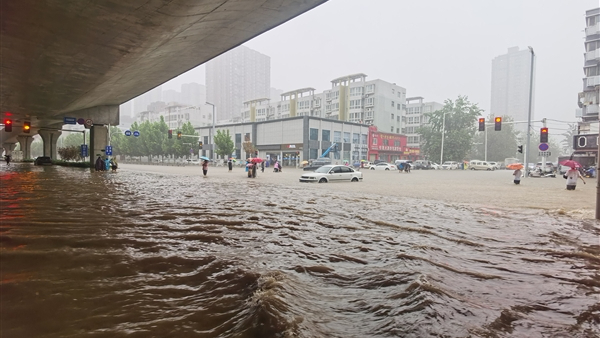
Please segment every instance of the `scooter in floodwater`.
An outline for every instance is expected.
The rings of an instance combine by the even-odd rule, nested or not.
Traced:
[[[594,167],[588,167],[582,170],[582,176],[586,178],[592,178],[596,177],[596,172]]]
[[[529,172],[529,177],[551,178],[556,178],[556,173],[553,171],[549,170],[543,171],[542,168],[539,167],[534,170]]]

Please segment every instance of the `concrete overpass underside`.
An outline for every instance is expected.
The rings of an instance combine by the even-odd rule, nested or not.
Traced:
[[[6,151],[21,136],[31,136],[20,132],[24,121],[31,122],[32,135],[44,130],[55,131],[62,128],[64,116],[89,118],[93,120],[92,132],[103,125],[119,123],[118,106],[123,103],[219,55],[266,31],[327,1],[323,0],[92,0],[67,1],[29,0],[0,1],[1,32],[0,40],[1,63],[0,68],[0,112],[3,118],[13,119],[13,132],[1,132],[0,140]],[[56,153],[43,155],[55,157]],[[89,153],[94,154],[96,150],[92,148]]]

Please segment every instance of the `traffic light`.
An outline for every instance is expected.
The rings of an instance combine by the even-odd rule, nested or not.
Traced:
[[[11,119],[5,119],[4,122],[4,131],[7,132],[12,132],[12,127],[13,123]]]
[[[26,121],[23,124],[23,132],[26,133],[30,133],[31,127],[31,126],[30,122]]]
[[[182,132],[180,131],[178,131],[177,134],[177,139],[180,140],[182,136]]]
[[[548,128],[546,127],[544,127],[540,129],[540,143],[547,143],[548,141]]]
[[[199,141],[199,148],[202,148],[203,146],[203,142],[201,141]]]
[[[523,153],[523,146],[521,145],[518,146],[518,151],[519,153]]]
[[[500,131],[501,129],[502,118],[500,117],[495,117],[495,131]]]
[[[485,131],[485,118],[479,118],[479,131]]]
[[[173,135],[172,130],[168,130],[168,138],[171,139],[172,139]]]

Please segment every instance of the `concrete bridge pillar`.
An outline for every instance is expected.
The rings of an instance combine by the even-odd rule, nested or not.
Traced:
[[[57,149],[56,147],[57,141],[62,132],[57,130],[39,130],[38,133],[42,138],[43,142],[43,156],[48,156],[54,160],[58,159],[57,158]]]
[[[7,155],[12,155],[12,150],[13,152],[16,147],[16,143],[3,143],[2,146],[4,150],[6,156]]]
[[[17,136],[17,139],[20,145],[20,148],[22,152],[23,159],[31,159],[31,145],[33,141],[33,137],[31,136],[24,136],[20,135],[22,136]]]
[[[93,168],[98,155],[103,156],[105,155],[105,149],[108,144],[108,125],[101,125],[95,124],[90,127],[90,145],[89,152],[90,164],[92,168]]]

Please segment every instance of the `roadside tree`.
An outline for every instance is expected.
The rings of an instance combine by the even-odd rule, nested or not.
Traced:
[[[217,146],[217,155],[221,155],[225,159],[229,158],[233,152],[235,148],[234,143],[228,130],[223,131],[217,130],[215,137],[215,143]]]
[[[455,102],[449,99],[445,100],[443,108],[433,112],[424,114],[430,122],[417,130],[421,136],[421,151],[429,160],[441,162],[443,160],[462,161],[470,152],[472,148],[474,135],[476,131],[476,121],[483,111],[476,104],[472,104],[466,96],[458,96]],[[441,152],[442,130],[444,131],[444,158],[440,159]]]

